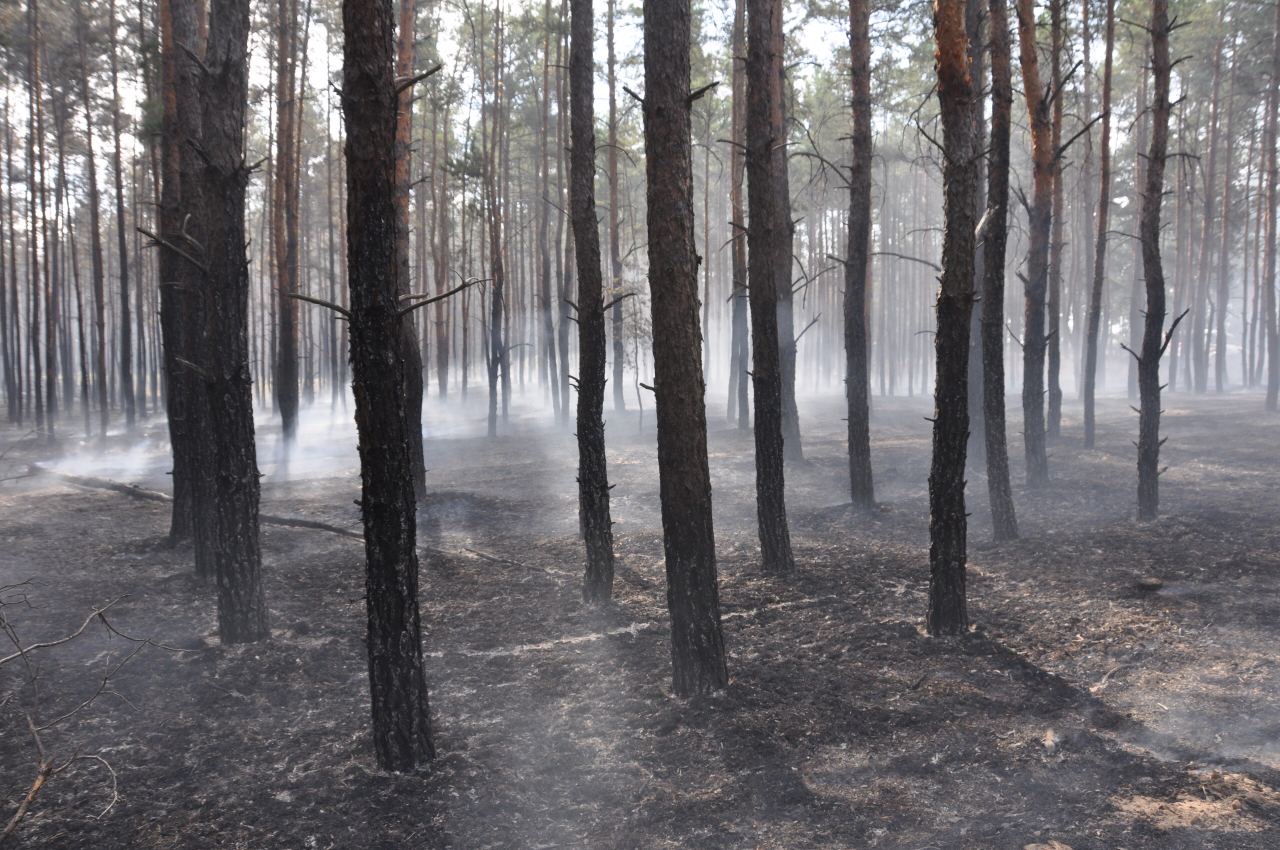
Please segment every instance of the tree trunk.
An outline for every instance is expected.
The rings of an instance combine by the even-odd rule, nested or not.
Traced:
[[[579,452],[578,479],[581,517],[587,558],[582,597],[592,604],[611,598],[614,566],[610,493],[606,462],[603,414],[606,350],[602,271],[594,194],[595,174],[593,20],[591,0],[571,0],[570,94],[571,128],[570,195],[579,285],[578,298],[579,373],[576,428]]]
[[[1087,449],[1095,446],[1095,394],[1098,365],[1101,312],[1105,281],[1106,257],[1111,199],[1111,107],[1115,22],[1115,0],[1107,0],[1105,32],[1105,52],[1102,88],[1102,122],[1100,144],[1100,190],[1097,209],[1095,249],[1087,321],[1083,396],[1084,444]]]
[[[1011,79],[1011,51],[1006,0],[989,0],[989,25],[992,102],[989,162],[987,172],[987,227],[983,234],[983,297],[981,307],[984,394],[983,398],[988,490],[994,537],[998,542],[1018,537],[1014,504],[1011,492],[1006,431],[1004,352],[1004,305],[1008,207],[1011,112],[1013,93]]]
[[[224,643],[257,641],[269,636],[268,615],[263,592],[259,543],[259,479],[255,451],[247,318],[249,283],[245,230],[245,191],[250,172],[244,158],[244,132],[247,103],[249,0],[212,0],[205,64],[209,70],[202,81],[202,147],[204,154],[200,194],[203,225],[198,241],[204,246],[206,281],[200,365],[206,388],[208,428],[197,509],[208,514],[207,528],[197,528],[197,545],[210,553],[218,590],[219,635]]]
[[[194,0],[160,0],[160,28],[162,43],[162,193],[157,224],[162,241],[159,251],[161,326],[166,382],[166,408],[173,462],[173,501],[169,538],[175,544],[192,538],[196,521],[194,480],[204,424],[202,390],[188,364],[197,362],[199,356],[193,343],[201,325],[201,290],[204,282],[199,266],[190,261],[199,249],[191,243],[187,230],[189,217],[199,215],[199,169],[195,146],[200,142],[199,69],[181,48],[199,51],[197,17]]]
[[[552,21],[551,0],[545,0],[543,14],[544,27],[541,114],[541,129],[539,141],[541,203],[537,206],[538,228],[537,242],[539,269],[538,278],[540,298],[540,337],[546,378],[549,385],[553,410],[558,422],[561,418],[560,385],[554,322],[556,300],[552,283],[552,259],[550,243],[550,218],[555,208],[551,205],[550,188],[550,155],[551,67],[552,63],[551,50]],[[612,64],[610,70],[610,121],[614,121]],[[610,59],[612,63],[612,0],[610,0],[609,37]],[[616,155],[611,147],[610,162],[616,164]],[[617,140],[611,134],[611,145]],[[611,208],[611,215],[617,214]]]
[[[396,166],[395,177],[396,248],[396,283],[398,297],[411,295],[409,207],[411,186],[411,135],[414,95],[414,86],[409,86],[399,93],[395,143]],[[404,362],[405,414],[415,494],[420,498],[425,494],[425,462],[422,428],[422,412],[424,388],[422,354],[412,321],[401,322],[400,335],[401,356]],[[400,0],[396,64],[396,77],[407,80],[414,75],[416,0]],[[425,238],[426,233],[419,233],[418,238]]]
[[[1161,389],[1159,370],[1160,361],[1178,320],[1165,334],[1165,284],[1160,251],[1160,217],[1163,194],[1170,109],[1170,66],[1168,0],[1152,0],[1150,24],[1153,90],[1151,140],[1146,159],[1145,179],[1139,228],[1146,292],[1146,309],[1141,352],[1138,358],[1140,401],[1140,425],[1138,445],[1138,519],[1153,520],[1158,514],[1159,453],[1162,441],[1159,436]]]
[[[1050,0],[1051,32],[1051,58],[1052,112],[1050,136],[1050,150],[1052,154],[1052,202],[1047,301],[1047,325],[1045,342],[1047,347],[1047,392],[1046,439],[1053,440],[1060,436],[1062,396],[1060,380],[1061,366],[1061,319],[1062,273],[1064,238],[1064,189],[1062,158],[1058,153],[1062,144],[1063,107],[1065,99],[1062,95],[1063,79],[1062,57],[1064,32],[1063,13],[1063,0]]]
[[[1030,209],[1030,245],[1025,280],[1025,312],[1023,338],[1023,405],[1027,485],[1032,488],[1047,487],[1049,474],[1046,449],[1044,384],[1046,341],[1045,331],[1046,293],[1048,281],[1055,151],[1052,145],[1051,108],[1051,89],[1042,86],[1038,67],[1033,0],[1017,0],[1016,6],[1024,87],[1031,127],[1033,170],[1033,197]]]
[[[791,227],[784,168],[779,167],[786,156],[782,96],[783,33],[782,0],[747,0],[747,137],[746,160],[748,203],[748,251],[753,260],[748,268],[748,291],[751,319],[751,333],[757,511],[763,569],[773,572],[788,572],[794,568],[785,504],[783,449],[783,396],[778,327],[780,281],[789,280],[792,263],[789,234]]]
[[[1222,182],[1221,227],[1221,241],[1217,279],[1215,346],[1214,360],[1215,390],[1219,393],[1225,392],[1228,384],[1228,349],[1226,333],[1226,324],[1230,294],[1231,219],[1233,211],[1233,204],[1235,144],[1235,98],[1239,64],[1237,50],[1237,38],[1233,37],[1231,74],[1227,99],[1227,118],[1225,131],[1226,145],[1226,160]],[[1244,330],[1247,311],[1244,295],[1245,284],[1242,280],[1242,319],[1241,352],[1245,349]],[[1247,257],[1247,248],[1241,252]],[[1246,233],[1244,244],[1248,242]]]
[[[704,386],[701,364],[692,184],[690,77],[690,43],[691,21],[689,0],[649,0],[644,7],[644,127],[647,187],[647,220],[658,437],[658,457],[669,607],[672,627],[673,690],[680,696],[703,694],[725,687],[728,677],[720,619],[706,434]]]
[[[342,101],[346,121],[348,279],[350,295],[350,350],[361,463],[362,509],[366,556],[367,641],[374,741],[378,764],[388,771],[411,771],[434,757],[422,658],[413,478],[403,390],[405,366],[400,342],[404,323],[398,302],[395,199],[397,98],[393,71],[393,24],[391,0],[343,0],[344,54]]]
[[[943,253],[937,309],[935,407],[933,425],[933,451],[929,481],[930,503],[931,574],[927,623],[930,635],[964,634],[968,627],[966,595],[966,542],[967,524],[964,493],[968,422],[968,354],[969,321],[973,298],[975,203],[978,177],[974,114],[976,99],[969,58],[965,0],[936,0],[934,5],[935,53],[945,152]]]
[[[844,343],[846,363],[847,429],[851,500],[856,509],[874,508],[874,492],[870,451],[868,338],[867,331],[867,282],[870,265],[872,137],[870,10],[870,0],[849,0],[852,92],[852,158],[849,183],[850,201],[844,273]]]
[[[298,308],[292,296],[298,292],[298,232],[297,209],[294,204],[296,173],[295,163],[298,104],[295,94],[297,0],[283,0],[276,7],[276,122],[272,212],[275,255],[275,305],[278,322],[275,357],[274,386],[286,450],[296,439],[299,400],[298,327]]]
[[[117,257],[120,279],[120,324],[118,330],[120,338],[119,366],[120,372],[119,379],[127,428],[132,432],[136,423],[136,411],[133,370],[132,319],[130,312],[130,291],[128,245],[126,229],[121,142],[122,113],[118,77],[118,59],[119,49],[116,32],[115,0],[110,0],[108,21],[109,31],[109,52],[112,86],[112,127],[114,144],[112,162],[114,177],[117,235]]]
[[[620,244],[620,200],[618,168],[618,125],[616,95],[616,63],[614,33],[616,0],[608,0],[607,42],[609,107],[607,164],[610,193],[608,220],[611,269],[612,331],[612,365],[613,403],[615,412],[622,413],[626,409],[623,384],[624,376],[623,301],[624,269]],[[575,243],[580,244],[580,237],[576,236]]]
[[[1277,113],[1280,108],[1280,0],[1276,6],[1270,82],[1268,86],[1266,127],[1265,134],[1266,188],[1265,269],[1262,281],[1264,290],[1263,302],[1267,371],[1265,410],[1275,412],[1280,402],[1280,331],[1277,326],[1276,281],[1277,195]]]
[[[750,428],[748,377],[749,342],[748,338],[747,243],[743,198],[743,184],[745,169],[746,121],[745,30],[745,0],[735,0],[732,36],[732,86],[730,202],[731,206],[732,274],[731,347],[729,383],[729,419],[737,419],[737,426],[741,431]]]

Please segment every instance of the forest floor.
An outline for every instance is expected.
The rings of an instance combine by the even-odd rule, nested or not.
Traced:
[[[1280,847],[1280,496],[1275,427],[1256,395],[1201,398],[1167,397],[1161,520],[1133,522],[1135,417],[1120,397],[1102,401],[1098,449],[1084,451],[1074,404],[1051,452],[1052,488],[1034,494],[1023,489],[1019,422],[1009,423],[1022,540],[992,545],[983,475],[970,474],[970,616],[976,628],[966,639],[930,639],[922,633],[927,587],[928,399],[875,400],[873,433],[879,509],[868,517],[848,508],[841,399],[814,399],[803,410],[806,462],[787,469],[797,572],[767,576],[757,567],[751,435],[714,421],[710,439],[722,604],[732,683],[722,694],[692,702],[671,697],[652,412],[609,417],[608,438],[620,571],[614,604],[595,612],[580,604],[573,437],[518,404],[507,437],[484,439],[481,406],[438,422],[428,399],[428,489],[421,529],[423,618],[438,760],[422,775],[381,775],[370,758],[360,541],[321,530],[264,526],[262,539],[273,639],[260,645],[222,648],[216,641],[212,593],[192,576],[190,550],[166,546],[168,506],[39,474],[0,487],[0,585],[31,579],[24,591],[34,607],[5,609],[28,642],[72,631],[92,608],[122,596],[109,613],[117,628],[186,650],[145,649],[112,679],[113,692],[47,738],[53,753],[100,753],[118,773],[119,801],[102,817],[112,786],[100,764],[85,762],[48,784],[19,831],[18,847],[150,848],[940,848],[1118,850]],[[358,469],[349,425],[328,423],[328,411],[309,418],[288,473],[275,462],[272,427],[262,426],[263,510],[357,529]],[[0,475],[21,475],[29,463],[166,490],[163,429],[100,458],[66,444],[63,458],[13,431]],[[92,625],[81,638],[43,653],[39,702],[48,720],[91,694],[104,664],[130,647]],[[0,710],[0,823],[32,782],[35,753],[12,704]]]

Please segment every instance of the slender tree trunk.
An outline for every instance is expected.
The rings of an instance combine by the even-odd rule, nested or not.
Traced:
[[[870,11],[870,0],[849,0],[852,95],[852,160],[849,179],[850,201],[844,269],[844,342],[846,363],[847,429],[851,498],[855,508],[868,509],[875,505],[871,462],[867,309],[867,284],[870,265],[872,134]]]
[[[624,376],[623,274],[624,270],[620,244],[620,198],[618,168],[618,128],[616,86],[616,64],[614,30],[616,0],[608,0],[607,44],[609,109],[607,166],[610,191],[608,221],[611,269],[612,331],[612,365],[613,403],[615,412],[622,413],[626,409],[623,384]],[[575,243],[580,245],[580,238],[575,230]]]
[[[606,357],[602,270],[594,194],[595,171],[593,25],[592,0],[571,0],[570,95],[571,123],[570,195],[579,285],[578,300],[579,356],[577,418],[576,427],[579,452],[578,478],[581,516],[587,556],[582,598],[592,603],[607,601],[612,595],[614,560],[603,417]]]
[[[395,148],[396,275],[397,295],[402,298],[411,294],[409,209],[411,186],[411,138],[414,95],[414,86],[408,86],[399,93],[396,128]],[[422,353],[412,321],[405,320],[400,327],[400,349],[404,364],[405,413],[415,494],[420,498],[425,495],[425,461],[422,430],[422,412],[424,388]],[[399,25],[397,34],[396,77],[403,80],[411,78],[414,74],[416,19],[417,0],[399,0]],[[418,233],[418,239],[425,239],[426,233]]]
[[[193,337],[201,326],[202,286],[204,282],[200,267],[192,261],[199,252],[188,231],[190,218],[199,215],[199,171],[195,146],[200,142],[200,70],[181,48],[199,51],[196,3],[191,0],[160,0],[160,28],[162,43],[162,194],[158,217],[161,327],[167,388],[166,407],[173,462],[173,501],[169,537],[172,544],[192,539],[196,517],[194,481],[205,422],[200,385],[188,364],[199,360]]]
[[[792,263],[788,234],[791,226],[784,171],[779,165],[786,156],[782,85],[783,41],[782,0],[747,0],[747,60],[746,64],[747,128],[748,251],[753,260],[748,269],[748,290],[751,318],[757,511],[762,562],[765,571],[788,572],[794,568],[785,504],[783,449],[783,392],[779,346],[778,309],[779,280],[789,280]]]
[[[400,355],[403,324],[398,297],[395,199],[397,103],[393,67],[393,21],[391,0],[343,0],[344,54],[342,101],[347,130],[347,256],[350,297],[350,344],[361,462],[362,506],[366,556],[367,639],[374,742],[379,765],[388,771],[410,771],[434,757],[422,657],[412,459],[403,392],[405,367]]]
[[[931,574],[927,623],[930,635],[962,634],[967,631],[965,469],[968,432],[968,342],[973,293],[975,211],[978,177],[974,114],[977,99],[969,60],[965,0],[934,0],[934,24],[937,48],[935,56],[945,149],[943,254],[937,310],[935,407],[933,425],[933,452],[929,482],[930,502]]]
[[[197,546],[210,553],[218,590],[219,635],[224,643],[251,642],[269,637],[268,615],[263,591],[259,537],[259,481],[254,440],[251,377],[247,336],[249,280],[245,230],[245,194],[250,168],[245,162],[244,131],[247,103],[249,0],[211,0],[209,33],[204,64],[209,70],[202,80],[202,148],[204,152],[200,197],[203,224],[198,241],[204,248],[206,279],[200,366],[205,384],[208,425],[197,508],[209,517],[197,530]]]
[[[1013,94],[1011,79],[1011,50],[1006,0],[989,0],[989,17],[992,114],[990,128],[990,151],[987,172],[987,227],[982,234],[984,265],[983,269],[982,332],[984,428],[989,501],[991,508],[994,539],[998,541],[1013,540],[1018,536],[1014,504],[1011,491],[1005,417],[1004,320],[1005,266],[1007,235],[1011,117]]]
[[[1025,313],[1023,335],[1023,405],[1027,485],[1036,488],[1047,486],[1049,474],[1046,447],[1044,382],[1046,343],[1045,318],[1050,246],[1055,150],[1052,145],[1051,100],[1052,89],[1042,86],[1038,67],[1033,0],[1017,0],[1016,6],[1024,87],[1031,127],[1033,170],[1033,197],[1030,209],[1030,247],[1025,280]]]
[[[1221,240],[1217,278],[1215,346],[1214,362],[1215,390],[1219,393],[1225,392],[1228,385],[1228,350],[1226,330],[1230,290],[1231,219],[1233,212],[1233,204],[1235,144],[1235,98],[1239,64],[1237,51],[1237,38],[1233,37],[1231,74],[1227,99],[1227,118],[1225,131],[1226,145],[1226,160],[1222,182],[1221,227]],[[1247,309],[1243,291],[1245,284],[1242,279],[1242,320],[1241,351],[1245,350],[1244,328]],[[1247,247],[1241,253],[1247,257]],[[1243,243],[1247,246],[1247,232]]]
[[[1276,411],[1280,402],[1280,331],[1277,326],[1276,281],[1277,194],[1277,114],[1280,109],[1280,0],[1277,1],[1273,37],[1273,51],[1266,109],[1267,113],[1265,134],[1266,190],[1265,268],[1262,283],[1264,290],[1263,302],[1267,367],[1267,374],[1265,407],[1267,411]]]
[[[739,430],[750,429],[748,362],[750,345],[748,337],[747,242],[743,197],[743,185],[745,169],[746,122],[745,27],[745,0],[735,0],[732,36],[732,91],[730,189],[731,215],[732,265],[731,358],[729,384],[729,416],[736,419]]]
[[[1083,397],[1084,444],[1087,449],[1095,446],[1095,394],[1098,366],[1101,313],[1105,282],[1106,257],[1111,199],[1111,107],[1115,22],[1115,0],[1107,0],[1105,31],[1105,52],[1102,88],[1102,122],[1100,144],[1100,184],[1096,220],[1096,237],[1087,320]]]
[[[1061,375],[1062,284],[1064,237],[1064,203],[1065,189],[1061,156],[1063,113],[1065,98],[1062,94],[1063,80],[1062,58],[1064,34],[1063,7],[1065,0],[1050,0],[1051,32],[1051,62],[1052,98],[1050,141],[1052,177],[1052,203],[1048,274],[1046,343],[1047,387],[1046,440],[1055,440],[1060,435],[1062,398],[1060,379]]]
[[[658,457],[668,593],[672,630],[673,689],[679,697],[703,694],[725,687],[728,677],[720,616],[706,438],[705,393],[701,364],[692,184],[690,77],[690,0],[648,0],[644,6],[644,124],[647,188],[647,222],[658,433]]]
[[[1191,334],[1188,342],[1191,366],[1188,382],[1196,393],[1207,392],[1209,359],[1206,336],[1211,327],[1209,314],[1211,253],[1214,241],[1213,236],[1219,131],[1222,60],[1225,38],[1220,35],[1215,46],[1213,65],[1209,123],[1208,154],[1204,170],[1202,221],[1197,274],[1188,294],[1188,305],[1192,311]],[[1220,30],[1225,9],[1219,11],[1219,26]]]
[[[1159,432],[1161,396],[1160,363],[1178,320],[1165,332],[1165,285],[1159,241],[1170,110],[1170,61],[1168,0],[1152,0],[1150,24],[1153,91],[1151,137],[1146,163],[1144,189],[1139,230],[1146,288],[1146,309],[1141,352],[1138,356],[1140,399],[1140,419],[1138,449],[1138,519],[1151,520],[1158,516],[1159,500],[1158,492],[1160,439]]]
[[[541,129],[539,141],[541,203],[538,207],[538,246],[541,343],[554,414],[559,422],[561,413],[559,369],[556,346],[554,321],[556,300],[552,283],[552,259],[550,241],[550,218],[554,210],[550,195],[550,148],[551,66],[553,62],[551,54],[552,14],[551,0],[545,0],[543,14],[544,29],[541,116]],[[610,58],[612,62],[612,0],[610,0],[609,37]],[[612,65],[610,66],[611,123],[613,119]],[[609,160],[616,163],[616,154],[611,147]],[[616,144],[616,139],[611,136],[610,144]],[[581,403],[581,387],[578,395]],[[611,215],[617,214],[611,208]]]
[[[276,123],[272,213],[275,255],[275,306],[278,323],[276,338],[274,384],[277,407],[280,412],[285,450],[296,440],[299,400],[298,307],[292,296],[298,292],[298,232],[297,209],[294,203],[296,174],[295,163],[298,105],[296,97],[296,0],[282,0],[275,8],[276,18]]]
[[[120,339],[119,362],[119,379],[127,427],[131,432],[136,424],[136,411],[133,370],[132,318],[130,308],[130,290],[128,245],[125,216],[125,204],[121,140],[122,111],[119,90],[118,56],[119,52],[116,31],[115,0],[108,3],[109,53],[112,87],[112,126],[114,146],[112,155],[115,195],[117,235],[117,258],[120,280],[120,323],[118,329]]]

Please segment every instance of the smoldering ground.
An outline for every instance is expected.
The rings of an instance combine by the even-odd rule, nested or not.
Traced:
[[[211,591],[192,577],[189,551],[166,546],[167,504],[77,485],[48,472],[5,483],[0,506],[0,585],[28,579],[33,607],[14,614],[29,640],[66,633],[94,606],[123,595],[112,622],[185,652],[146,649],[112,681],[115,692],[58,733],[56,744],[102,753],[118,774],[119,801],[99,819],[109,789],[93,769],[68,773],[44,790],[17,840],[18,847],[434,847],[1015,848],[1058,841],[1072,848],[1266,848],[1280,843],[1280,757],[1275,748],[1278,535],[1273,440],[1255,397],[1168,400],[1164,519],[1144,526],[1133,523],[1133,416],[1122,398],[1104,400],[1097,450],[1085,452],[1073,421],[1053,449],[1053,487],[1024,493],[1011,421],[1022,541],[990,545],[983,478],[970,473],[972,636],[955,642],[922,636],[927,574],[928,401],[877,400],[872,428],[880,509],[868,517],[848,510],[841,398],[813,397],[802,412],[807,461],[788,468],[788,498],[799,570],[790,578],[761,574],[757,562],[751,435],[712,418],[709,434],[724,619],[733,683],[722,695],[692,703],[671,698],[652,412],[607,418],[619,566],[615,603],[596,613],[580,605],[573,435],[538,413],[540,399],[517,397],[512,426],[497,441],[484,438],[482,393],[468,406],[426,412],[429,493],[422,506],[423,619],[439,760],[422,776],[387,776],[375,770],[368,739],[361,545],[326,530],[263,526],[263,548],[274,635],[268,643],[223,649],[216,641]],[[285,468],[270,418],[258,422],[264,511],[358,532],[358,466],[348,412],[311,410]],[[65,445],[61,458],[15,433],[5,462],[24,474],[29,464],[167,490],[164,429],[154,425],[137,445],[115,437],[107,452]],[[42,660],[41,700],[74,705],[120,640],[96,629]],[[0,793],[15,800],[30,783],[31,745],[16,715],[6,711],[0,729]]]

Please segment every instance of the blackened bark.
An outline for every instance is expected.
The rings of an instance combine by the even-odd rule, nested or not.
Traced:
[[[162,194],[157,220],[162,241],[158,257],[161,333],[166,384],[165,400],[172,455],[173,502],[169,538],[175,544],[192,538],[196,519],[194,479],[202,433],[204,397],[196,375],[186,364],[200,359],[193,340],[200,328],[203,275],[193,260],[198,250],[185,230],[190,218],[203,206],[199,201],[199,160],[194,148],[200,141],[199,87],[198,68],[179,45],[193,51],[199,50],[196,5],[192,0],[160,0],[160,27],[162,43]]]
[[[867,509],[874,506],[874,491],[871,462],[867,312],[867,286],[871,224],[872,112],[870,87],[871,69],[870,61],[869,0],[849,0],[852,92],[852,159],[849,178],[850,204],[844,272],[844,342],[846,362],[847,431],[851,500],[856,508]]]
[[[539,266],[540,319],[541,337],[546,376],[551,392],[552,405],[557,421],[561,421],[560,382],[554,323],[556,299],[553,294],[549,222],[554,210],[550,195],[550,133],[551,87],[550,71],[552,63],[550,44],[552,32],[551,1],[545,0],[543,16],[544,27],[540,148],[540,170],[541,202],[538,209],[538,230],[537,243]],[[613,125],[616,120],[612,70],[612,63],[610,69],[610,105],[611,143],[614,139]],[[612,4],[611,0],[608,37],[611,62],[612,58]],[[616,152],[610,150],[610,158],[612,178],[616,180]]]
[[[414,96],[414,86],[409,86],[399,93],[396,130],[395,208],[396,212],[396,274],[397,294],[402,298],[411,294],[409,205],[411,188],[411,136]],[[409,436],[412,475],[415,493],[419,497],[425,495],[425,461],[422,428],[422,412],[424,389],[422,351],[411,320],[401,323],[400,334],[401,355],[404,361],[404,381],[406,432]],[[411,78],[414,72],[416,0],[400,0],[400,14],[397,38],[396,73],[399,79]],[[426,233],[420,233],[418,238],[425,239]]]
[[[615,0],[609,0],[607,30],[609,109],[607,162],[610,192],[608,218],[611,269],[612,329],[612,361],[613,403],[615,412],[622,413],[626,409],[623,384],[624,374],[623,274],[624,270],[620,244],[620,199],[617,155],[618,151],[616,93],[616,63],[614,37]]]
[[[296,439],[299,401],[298,305],[292,296],[298,292],[298,222],[295,155],[297,148],[298,106],[295,96],[296,59],[295,34],[297,11],[296,0],[283,0],[276,5],[276,118],[274,176],[272,183],[274,195],[272,207],[275,256],[275,308],[277,319],[274,383],[277,404],[281,417],[283,442],[287,450]]]
[[[403,394],[404,371],[396,271],[395,152],[397,100],[393,69],[393,20],[390,0],[343,0],[344,52],[342,100],[346,123],[348,277],[351,309],[349,336],[362,478],[362,514],[366,549],[367,641],[374,744],[379,766],[392,771],[411,771],[434,757],[422,658],[414,493]]]
[[[581,517],[587,557],[582,596],[587,602],[601,602],[611,598],[614,562],[603,418],[606,348],[601,257],[594,194],[595,171],[593,25],[592,0],[571,0],[571,33],[569,69],[571,124],[570,175],[571,210],[579,284],[578,299],[579,370],[576,431],[579,451],[578,479]]]
[[[219,636],[226,643],[257,641],[269,636],[268,617],[263,591],[259,539],[259,476],[256,464],[247,324],[249,281],[245,231],[245,191],[250,171],[244,159],[244,132],[247,103],[249,0],[212,0],[205,64],[209,69],[202,81],[202,234],[207,272],[200,363],[207,393],[208,430],[197,509],[207,513],[208,523],[196,543],[210,554],[218,589]]]
[[[1033,171],[1033,195],[1030,207],[1030,244],[1025,281],[1025,310],[1023,343],[1023,389],[1022,398],[1027,485],[1032,488],[1045,487],[1049,479],[1045,427],[1045,364],[1046,342],[1045,320],[1051,227],[1054,156],[1051,122],[1051,90],[1042,85],[1038,67],[1034,7],[1033,0],[1017,0],[1016,7],[1024,88],[1031,127]]]
[[[1048,285],[1046,299],[1047,320],[1046,337],[1047,394],[1046,439],[1053,440],[1060,436],[1062,397],[1060,381],[1061,363],[1061,307],[1064,236],[1064,189],[1062,159],[1058,154],[1062,140],[1063,110],[1065,99],[1061,94],[1063,75],[1062,59],[1064,34],[1063,11],[1064,0],[1050,0],[1051,41],[1050,52],[1052,97],[1050,148],[1052,152],[1052,190]]]
[[[1096,237],[1087,320],[1083,394],[1084,444],[1086,448],[1094,448],[1096,429],[1095,397],[1098,365],[1101,309],[1105,280],[1106,256],[1111,198],[1111,154],[1110,143],[1111,107],[1115,22],[1114,0],[1107,0],[1105,32],[1105,52],[1102,91],[1102,122],[1100,142],[1100,192],[1098,200],[1096,223]]]
[[[927,627],[931,635],[963,634],[967,629],[965,467],[968,432],[968,354],[969,321],[973,298],[975,203],[977,188],[977,159],[974,116],[976,94],[972,79],[965,22],[966,0],[936,0],[934,6],[935,54],[944,143],[944,229],[941,279],[937,307],[935,410],[933,424],[933,452],[929,482],[930,502],[931,573]]]
[[[736,419],[738,429],[743,430],[750,428],[749,394],[748,383],[749,343],[748,339],[747,244],[743,197],[743,186],[745,170],[746,121],[745,28],[745,0],[735,0],[732,36],[732,88],[730,201],[731,205],[732,279],[731,344],[729,386],[729,419]]]
[[[690,0],[644,0],[645,99],[643,104],[647,187],[647,223],[658,437],[658,454],[668,601],[672,625],[673,689],[680,696],[704,694],[726,686],[728,679],[719,607],[707,448],[703,377],[700,359],[701,343],[692,193],[690,74]]]
[[[783,448],[783,392],[779,345],[779,281],[789,279],[792,262],[789,233],[791,228],[784,175],[778,167],[786,155],[782,102],[783,25],[781,0],[747,0],[747,138],[746,157],[748,216],[747,248],[752,259],[748,269],[748,292],[751,320],[757,512],[763,569],[784,573],[794,568],[785,504]]]
[[[115,193],[117,244],[117,263],[120,279],[119,370],[120,389],[126,416],[126,427],[132,432],[136,422],[136,411],[133,370],[132,319],[130,312],[130,289],[127,234],[126,230],[121,141],[122,108],[119,91],[118,46],[116,31],[115,2],[110,0],[108,23],[113,106],[112,111],[113,150],[112,161]]]
[[[1006,430],[1004,358],[1003,354],[1005,275],[1007,235],[1012,88],[1011,77],[1011,50],[1006,0],[989,0],[989,18],[992,114],[990,128],[990,150],[987,171],[987,223],[983,234],[983,298],[981,304],[984,430],[988,487],[994,538],[999,541],[1015,539],[1018,535],[1015,510],[1011,491]]]
[[[1166,303],[1165,282],[1159,245],[1161,208],[1163,196],[1169,121],[1171,106],[1169,98],[1171,64],[1169,43],[1170,25],[1167,0],[1152,0],[1150,24],[1152,54],[1151,61],[1153,86],[1151,139],[1146,160],[1145,179],[1139,227],[1146,292],[1146,309],[1141,352],[1138,356],[1138,372],[1140,399],[1140,418],[1138,448],[1138,519],[1153,520],[1158,514],[1159,451],[1162,442],[1159,435],[1161,392],[1159,369],[1160,361],[1177,322],[1165,333]]]

